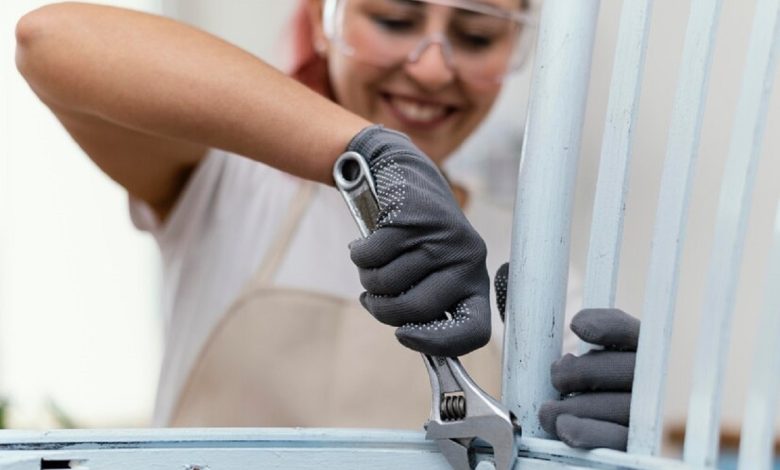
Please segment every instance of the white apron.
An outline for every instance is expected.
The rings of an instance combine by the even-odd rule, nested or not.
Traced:
[[[314,184],[305,182],[291,204],[290,210],[263,262],[207,340],[174,406],[169,426],[221,427],[363,427],[419,429],[429,416],[431,397],[429,380],[420,354],[404,348],[395,338],[393,329],[378,322],[356,301],[297,289],[275,287],[272,282],[312,196]],[[500,358],[496,348],[486,347],[461,359],[473,379],[490,394],[497,396],[500,386]]]

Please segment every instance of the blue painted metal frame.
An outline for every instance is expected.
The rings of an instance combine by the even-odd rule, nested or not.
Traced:
[[[660,452],[665,388],[680,262],[687,220],[687,215],[706,99],[715,39],[722,0],[692,0],[682,59],[686,67],[681,67],[669,131],[669,136],[656,213],[651,256],[646,280],[645,295],[642,313],[642,326],[637,353],[628,445],[629,452],[656,455]]]
[[[548,0],[543,5],[531,89],[514,213],[504,346],[503,367],[502,401],[517,417],[526,436],[549,437],[540,424],[537,413],[542,403],[558,397],[559,393],[553,388],[550,376],[550,365],[561,356],[569,261],[569,240],[574,191],[590,73],[592,52],[600,4],[600,0]]]
[[[545,230],[514,232],[509,312],[504,370],[504,399],[522,420],[527,432],[518,442],[518,459],[514,469],[714,469],[708,461],[704,465],[639,454],[656,452],[659,434],[655,391],[662,373],[644,373],[655,382],[653,387],[635,387],[638,396],[648,392],[654,400],[634,400],[642,409],[631,409],[634,422],[640,417],[641,425],[632,424],[634,454],[601,449],[590,451],[573,450],[560,442],[534,437],[542,434],[533,411],[550,394],[548,364],[558,356],[563,294],[565,290],[571,194],[564,191],[554,197],[549,193],[550,181],[560,183],[562,171],[568,187],[572,186],[579,148],[593,38],[600,0],[545,0],[531,103],[515,220],[544,220]],[[450,469],[434,442],[425,440],[424,433],[373,429],[314,429],[246,428],[222,429],[79,430],[38,432],[0,431],[0,470],[38,470],[48,468],[103,470],[145,469],[224,470],[255,468],[424,469]],[[625,14],[633,23],[642,48],[635,57],[626,54],[629,65],[642,68],[650,0],[646,0]],[[756,434],[741,468],[753,468],[758,458],[766,457],[768,442]],[[630,126],[607,140],[622,146],[620,153],[627,156],[630,146]],[[475,470],[492,470],[488,448],[477,448]],[[693,17],[712,42],[713,14],[699,16],[694,8]],[[690,136],[698,135],[701,104],[696,112],[679,114],[692,119]],[[716,13],[721,0],[695,0],[694,5]],[[777,0],[763,0],[774,14],[774,38],[779,34],[776,26],[780,11]],[[614,106],[622,104],[635,115],[636,98],[629,93]],[[638,77],[630,76],[619,86],[638,94]],[[538,333],[550,330],[549,320],[533,312],[552,312],[555,332],[548,336]],[[593,297],[612,299],[615,273],[609,272],[609,290]],[[759,383],[756,390],[771,396],[778,383]],[[707,49],[696,70],[707,70],[711,54]],[[776,300],[770,301],[767,315],[776,314]],[[671,170],[671,174],[687,177],[689,170]],[[682,138],[689,154],[696,143]],[[625,176],[625,169],[616,164],[615,174]],[[661,364],[649,362],[649,372]],[[537,247],[544,247],[544,256],[538,256]],[[701,82],[697,76],[693,81],[697,90]],[[516,321],[518,313],[524,317],[522,324]],[[752,414],[761,417],[761,409]]]
[[[717,462],[722,389],[727,362],[727,349],[722,345],[730,343],[732,321],[735,314],[734,307],[742,257],[742,251],[746,236],[756,173],[761,155],[769,105],[776,74],[780,43],[780,0],[759,0],[756,4],[738,104],[719,199],[715,235],[707,278],[707,286],[700,314],[699,333],[687,423],[684,459],[691,464]],[[761,321],[762,328],[771,324],[773,311]],[[776,375],[776,369],[768,367],[757,374]],[[764,355],[759,352],[755,362],[761,364]],[[765,468],[769,466],[769,455],[766,455]]]
[[[99,470],[175,469],[204,470],[244,470],[249,468],[344,469],[449,469],[448,464],[433,442],[425,440],[423,433],[415,432],[360,429],[317,429],[244,428],[236,429],[79,430],[40,432],[0,431],[0,468],[7,470],[38,470],[49,465],[72,465],[64,468]],[[572,469],[593,468],[615,470],[646,469],[689,469],[678,461],[634,456],[610,450],[582,451],[572,449],[557,441],[531,438],[519,439],[518,461],[514,469]],[[477,470],[488,470],[493,467],[488,463],[486,454],[479,454]]]

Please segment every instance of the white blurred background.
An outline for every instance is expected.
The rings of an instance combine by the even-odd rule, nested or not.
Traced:
[[[0,127],[2,147],[0,181],[2,234],[0,240],[0,390],[10,401],[9,425],[17,427],[57,426],[51,402],[64,411],[76,425],[95,426],[144,424],[151,410],[160,352],[157,311],[157,272],[153,242],[132,228],[127,213],[125,192],[101,173],[79,149],[47,109],[35,97],[14,67],[14,25],[19,16],[47,1],[2,1],[0,44],[5,126]],[[130,0],[112,3],[153,11],[160,10],[159,0]]]
[[[45,404],[51,398],[83,426],[144,425],[149,418],[160,353],[156,261],[152,240],[134,231],[129,223],[124,192],[91,164],[24,84],[13,65],[13,25],[24,12],[46,2],[18,0],[2,3],[0,39],[3,111],[0,121],[0,391],[12,401],[11,425],[26,427],[51,426]],[[689,218],[668,384],[667,423],[672,426],[685,421],[694,347],[720,183],[731,130],[755,0],[724,2]],[[640,315],[656,200],[690,0],[656,2],[632,170],[617,306]],[[780,90],[776,89],[771,101],[762,161],[759,169],[745,250],[726,388],[723,428],[738,431],[760,308],[764,300],[766,260],[775,205],[780,195]],[[280,42],[287,17],[297,2],[265,0],[127,0],[107,2],[174,16],[218,34],[277,65],[283,64]],[[526,71],[513,79],[488,123],[451,163],[451,173],[489,191],[497,202],[511,207],[516,163],[520,146],[529,77]],[[604,0],[598,32],[577,195],[572,262],[582,270],[616,34],[621,0]]]

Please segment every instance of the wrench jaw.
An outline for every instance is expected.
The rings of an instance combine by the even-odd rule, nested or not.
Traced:
[[[511,470],[517,454],[515,435],[520,433],[520,428],[506,408],[477,386],[466,373],[457,359],[425,356],[425,363],[430,376],[432,393],[432,403],[431,418],[426,424],[426,439],[435,439],[442,453],[455,470],[473,470],[475,462],[476,439],[483,441],[492,446],[496,470]],[[442,397],[454,394],[462,394],[466,401],[461,416],[454,419],[447,404],[442,408]]]
[[[496,470],[510,470],[514,465],[517,454],[517,446],[515,436],[515,430],[517,429],[514,424],[502,421],[501,423],[492,423],[488,426],[483,426],[477,437],[486,442],[492,447],[494,464]]]
[[[470,448],[470,439],[467,443],[460,439],[438,439],[437,444],[441,452],[447,460],[454,470],[473,470],[474,466],[474,456]]]
[[[479,445],[478,441],[483,441],[492,447],[496,470],[511,470],[517,455],[516,438],[516,426],[509,420],[499,416],[477,416],[454,422],[429,421],[426,425],[426,438],[436,441],[442,453],[455,469],[473,470],[475,462],[473,453]]]

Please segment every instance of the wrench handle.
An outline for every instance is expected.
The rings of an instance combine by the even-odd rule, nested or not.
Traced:
[[[350,151],[343,154],[336,160],[333,170],[334,182],[346,203],[354,220],[357,224],[363,238],[367,237],[376,230],[380,211],[374,181],[367,163],[359,153]]]

